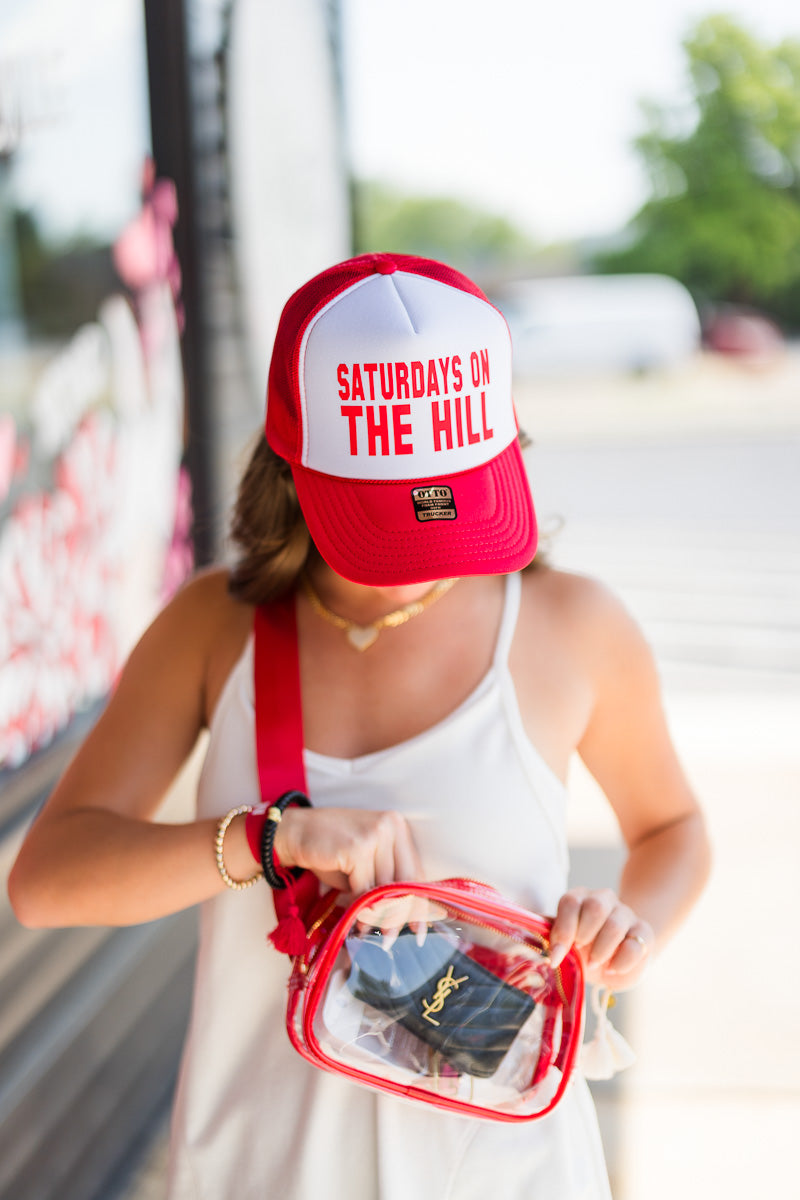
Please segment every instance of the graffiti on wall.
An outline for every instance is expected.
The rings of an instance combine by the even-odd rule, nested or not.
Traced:
[[[129,292],[110,295],[100,306],[96,319],[83,325],[37,374],[23,424],[7,411],[0,416],[0,513],[7,513],[0,527],[0,767],[16,767],[61,731],[72,717],[107,694],[123,660],[146,623],[191,570],[191,503],[187,476],[181,466],[184,432],[184,389],[180,343],[180,277],[170,232],[177,215],[174,189],[168,181],[157,181],[151,163],[145,169],[143,208],[114,245],[114,264]]]

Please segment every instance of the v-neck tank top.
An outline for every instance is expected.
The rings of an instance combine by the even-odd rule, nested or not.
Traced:
[[[611,1200],[593,1105],[584,1081],[576,1075],[558,1107],[546,1117],[517,1126],[461,1117],[369,1090],[308,1065],[291,1047],[284,1027],[289,960],[265,941],[275,922],[270,892],[260,885],[243,892],[228,891],[201,906],[200,937],[192,1012],[173,1111],[169,1200],[379,1200],[482,1200],[488,1194],[511,1200]],[[526,736],[508,663],[520,602],[520,576],[507,576],[503,609],[491,667],[476,689],[443,720],[411,739],[352,760],[304,751],[308,791],[315,807],[339,806],[398,811],[408,820],[428,879],[464,876],[490,883],[509,898],[539,913],[553,913],[567,883],[566,789]],[[254,730],[252,637],[226,683],[213,716],[197,797],[197,817],[210,818],[259,799]]]

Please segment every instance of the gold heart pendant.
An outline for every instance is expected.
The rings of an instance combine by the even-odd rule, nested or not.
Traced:
[[[350,643],[359,651],[364,651],[372,645],[377,639],[380,630],[373,625],[367,626],[362,626],[354,625],[346,630],[346,635]]]

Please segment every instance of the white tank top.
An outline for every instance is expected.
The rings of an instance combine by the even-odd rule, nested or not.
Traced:
[[[471,1200],[491,1194],[506,1200],[608,1200],[609,1192],[593,1109],[583,1080],[576,1079],[553,1114],[529,1124],[513,1126],[455,1116],[373,1092],[311,1067],[290,1047],[284,1021],[289,961],[264,940],[275,923],[270,892],[260,885],[245,892],[227,892],[203,905],[193,1010],[174,1109],[169,1197],[173,1200],[391,1200]],[[565,788],[531,744],[524,731],[507,660],[519,610],[520,578],[510,575],[492,666],[475,691],[448,717],[417,736],[395,746],[348,761],[305,750],[306,781],[313,804],[398,810],[408,819],[429,880],[459,875],[485,881],[532,910],[551,914],[566,886]],[[254,740],[252,637],[226,683],[214,715],[198,792],[198,817],[214,817],[259,798]]]

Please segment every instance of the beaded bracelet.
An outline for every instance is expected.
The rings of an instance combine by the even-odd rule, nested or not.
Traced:
[[[244,890],[252,886],[263,877],[260,872],[242,881],[237,881],[230,876],[225,866],[223,852],[225,834],[234,817],[251,812],[251,806],[244,805],[232,809],[223,817],[218,822],[214,846],[217,869],[223,881],[228,888],[235,890]]]
[[[260,847],[260,855],[264,877],[269,885],[275,890],[282,890],[286,888],[286,872],[279,874],[275,864],[274,841],[277,829],[286,808],[294,804],[300,807],[310,807],[310,801],[301,791],[291,790],[281,795],[267,811],[261,834]],[[290,873],[295,878],[302,874],[301,869],[295,869]]]

